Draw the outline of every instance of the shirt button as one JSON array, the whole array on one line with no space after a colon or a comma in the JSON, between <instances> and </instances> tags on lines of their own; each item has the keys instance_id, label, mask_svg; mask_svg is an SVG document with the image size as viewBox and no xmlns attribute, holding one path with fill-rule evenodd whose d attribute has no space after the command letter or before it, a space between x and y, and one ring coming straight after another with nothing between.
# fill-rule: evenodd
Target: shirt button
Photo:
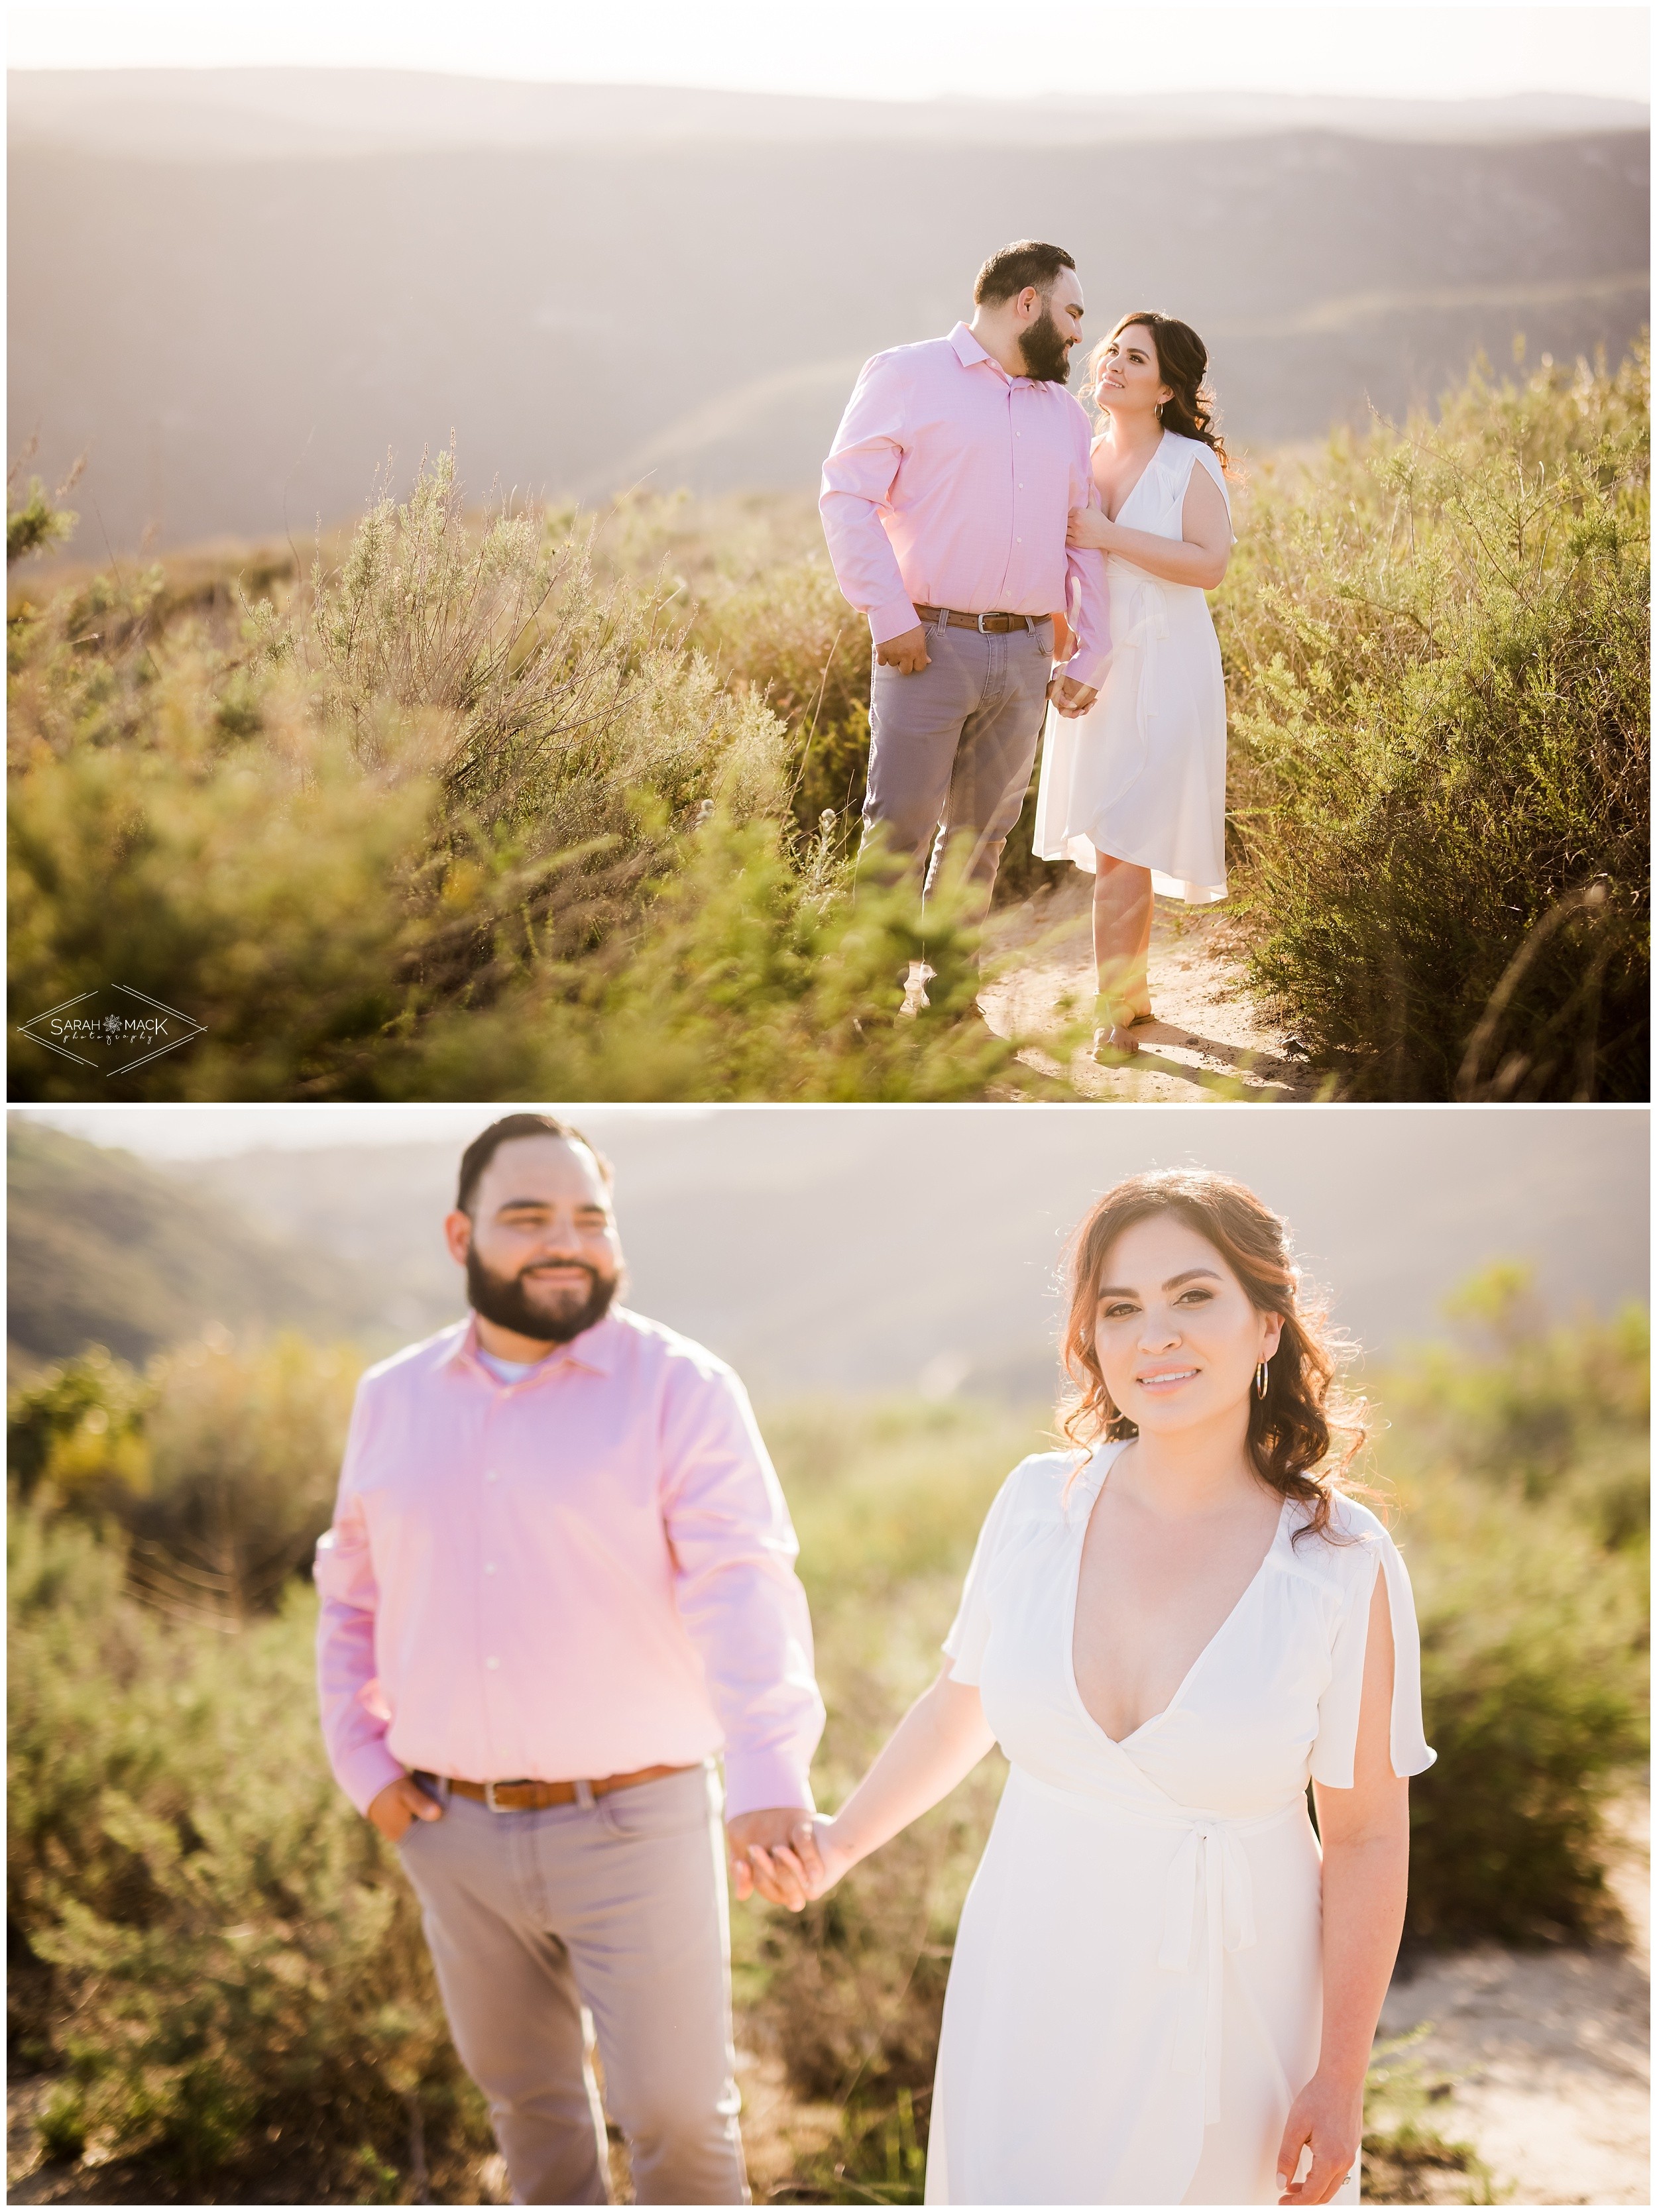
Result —
<instances>
[{"instance_id":1,"label":"shirt button","mask_svg":"<svg viewBox=\"0 0 1657 2212\"><path fill-rule=\"evenodd\" d=\"M499 1668L501 1662L498 1656L492 1656L486 1657L485 1663L486 1668L490 1670L496 1670Z\"/></svg>"},{"instance_id":2,"label":"shirt button","mask_svg":"<svg viewBox=\"0 0 1657 2212\"><path fill-rule=\"evenodd\" d=\"M493 1575L496 1571L496 1563L489 1562L484 1564L484 1571L486 1575Z\"/></svg>"},{"instance_id":3,"label":"shirt button","mask_svg":"<svg viewBox=\"0 0 1657 2212\"><path fill-rule=\"evenodd\" d=\"M494 1482L498 1480L498 1471L491 1468L486 1471L485 1477L486 1481Z\"/></svg>"}]
</instances>

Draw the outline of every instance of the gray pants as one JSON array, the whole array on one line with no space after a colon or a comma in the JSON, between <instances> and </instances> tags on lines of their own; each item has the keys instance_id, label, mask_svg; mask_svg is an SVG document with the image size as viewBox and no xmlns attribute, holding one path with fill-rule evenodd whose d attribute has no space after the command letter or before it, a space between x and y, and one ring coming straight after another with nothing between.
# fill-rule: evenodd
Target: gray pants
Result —
<instances>
[{"instance_id":1,"label":"gray pants","mask_svg":"<svg viewBox=\"0 0 1657 2212\"><path fill-rule=\"evenodd\" d=\"M924 630L929 666L909 676L874 662L872 687L870 760L863 818L866 829L882 824L890 849L916 859L930 851L925 888L935 885L947 849L963 843L968 847L968 872L977 882L992 885L1004 844L1021 811L1045 714L1045 690L1052 673L1053 633L1051 618L1043 617L1033 629L992 634L930 622Z\"/></svg>"},{"instance_id":2,"label":"gray pants","mask_svg":"<svg viewBox=\"0 0 1657 2212\"><path fill-rule=\"evenodd\" d=\"M606 2099L629 2144L635 2197L642 2203L747 2203L730 2021L729 1936L718 1779L711 1764L568 1807L504 1813L451 1794L441 1820L414 1823L397 1847L417 1893L455 2048L486 2098L517 2203L601 2203L609 2202L605 2121L585 2049L582 2007L590 2013L604 2070Z\"/></svg>"}]
</instances>

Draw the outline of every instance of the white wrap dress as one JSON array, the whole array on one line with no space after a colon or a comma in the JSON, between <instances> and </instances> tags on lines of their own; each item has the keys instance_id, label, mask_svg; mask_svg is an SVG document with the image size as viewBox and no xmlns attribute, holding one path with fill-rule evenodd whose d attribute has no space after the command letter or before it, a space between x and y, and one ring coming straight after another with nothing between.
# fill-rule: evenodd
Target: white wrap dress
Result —
<instances>
[{"instance_id":1,"label":"white wrap dress","mask_svg":"<svg viewBox=\"0 0 1657 2212\"><path fill-rule=\"evenodd\" d=\"M1154 892L1196 904L1225 898L1226 705L1220 651L1205 592L1199 586L1167 583L1113 553L1106 559L1112 651L1098 697L1085 715L1068 720L1050 707L1045 731L1033 842L1036 854L1095 872L1100 851L1151 870ZM1219 459L1203 442L1165 430L1161 443L1115 518L1121 526L1180 542L1183 536L1183 507L1193 467L1204 467L1230 502Z\"/></svg>"},{"instance_id":2,"label":"white wrap dress","mask_svg":"<svg viewBox=\"0 0 1657 2212\"><path fill-rule=\"evenodd\" d=\"M925 2201L936 2203L1244 2204L1276 2203L1275 2159L1291 2102L1315 2069L1321 2032L1320 1850L1307 1813L1307 1783L1351 1787L1365 1644L1375 1574L1384 1575L1397 1653L1389 1747L1397 1774L1419 1773L1435 1759L1422 1738L1417 1626L1404 1562L1378 1518L1349 1499L1336 1502L1332 1528L1349 1541L1295 1536L1305 1511L1287 1500L1262 1567L1161 1713L1117 1742L1087 1712L1073 1671L1072 1638L1083 1535L1102 1479L1120 1443L1096 1450L1066 1491L1075 1453L1038 1455L1013 1471L988 1513L945 1649L955 1679L975 1685L1012 1769L960 1921L945 2005L932 2110ZM1358 2202L1356 2166L1335 2202Z\"/></svg>"}]
</instances>

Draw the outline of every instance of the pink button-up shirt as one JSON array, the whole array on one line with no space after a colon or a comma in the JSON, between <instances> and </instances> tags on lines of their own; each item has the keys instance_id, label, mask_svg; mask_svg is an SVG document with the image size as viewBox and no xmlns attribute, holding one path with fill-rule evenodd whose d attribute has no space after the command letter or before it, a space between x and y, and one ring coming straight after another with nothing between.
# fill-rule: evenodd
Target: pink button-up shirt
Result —
<instances>
[{"instance_id":1,"label":"pink button-up shirt","mask_svg":"<svg viewBox=\"0 0 1657 2212\"><path fill-rule=\"evenodd\" d=\"M1102 555L1065 545L1069 510L1100 503L1091 472L1089 420L1078 401L1058 383L1009 376L959 322L949 336L878 354L864 365L824 466L819 506L837 579L847 600L867 615L877 645L917 625L917 603L974 613L1065 614L1078 640L1066 674L1089 685L1100 683L1110 645Z\"/></svg>"},{"instance_id":2,"label":"pink button-up shirt","mask_svg":"<svg viewBox=\"0 0 1657 2212\"><path fill-rule=\"evenodd\" d=\"M356 1393L333 1525L317 1545L318 1663L323 1731L335 1777L359 1809L406 1769L476 1781L596 1779L659 1764L688 1765L724 1747L728 1813L811 1804L807 1770L823 1725L806 1598L792 1567L798 1549L784 1499L740 1381L721 1360L677 1334L619 1308L513 1383L503 1383L478 1361L476 1316L367 1370Z\"/></svg>"}]
</instances>

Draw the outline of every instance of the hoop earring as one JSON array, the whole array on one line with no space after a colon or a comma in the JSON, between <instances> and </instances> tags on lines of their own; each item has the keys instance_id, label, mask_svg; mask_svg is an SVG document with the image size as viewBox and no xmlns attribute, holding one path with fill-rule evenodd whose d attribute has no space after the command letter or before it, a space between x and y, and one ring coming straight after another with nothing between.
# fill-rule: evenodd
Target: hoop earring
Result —
<instances>
[{"instance_id":1,"label":"hoop earring","mask_svg":"<svg viewBox=\"0 0 1657 2212\"><path fill-rule=\"evenodd\" d=\"M1254 1377L1255 1393L1258 1400L1264 1401L1267 1395L1269 1378L1269 1363L1264 1359L1257 1364Z\"/></svg>"}]
</instances>

